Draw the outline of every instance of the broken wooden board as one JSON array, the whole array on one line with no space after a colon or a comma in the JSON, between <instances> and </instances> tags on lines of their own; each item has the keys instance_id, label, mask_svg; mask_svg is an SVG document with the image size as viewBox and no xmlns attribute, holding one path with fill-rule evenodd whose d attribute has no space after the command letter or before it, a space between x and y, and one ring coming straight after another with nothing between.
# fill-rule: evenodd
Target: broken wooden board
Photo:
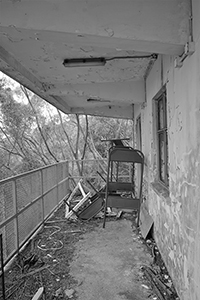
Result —
<instances>
[{"instance_id":1,"label":"broken wooden board","mask_svg":"<svg viewBox=\"0 0 200 300\"><path fill-rule=\"evenodd\" d=\"M76 216L74 212L77 212L80 207L86 202L91 195L90 192L86 194L85 197L83 197L76 206L74 206L73 210L72 210L64 216L66 217L64 218L69 219L74 216L75 218Z\"/></svg>"},{"instance_id":2,"label":"broken wooden board","mask_svg":"<svg viewBox=\"0 0 200 300\"><path fill-rule=\"evenodd\" d=\"M141 204L140 213L140 227L141 233L144 239L146 239L147 236L153 225L153 220L151 216L149 214L145 204L143 203Z\"/></svg>"},{"instance_id":3,"label":"broken wooden board","mask_svg":"<svg viewBox=\"0 0 200 300\"><path fill-rule=\"evenodd\" d=\"M83 189L81 183L83 182L82 178L77 184L76 186L69 197L65 203L66 203L65 217L68 215L69 211L69 206L70 202L75 195L78 190L80 190L84 198L86 195Z\"/></svg>"}]
</instances>

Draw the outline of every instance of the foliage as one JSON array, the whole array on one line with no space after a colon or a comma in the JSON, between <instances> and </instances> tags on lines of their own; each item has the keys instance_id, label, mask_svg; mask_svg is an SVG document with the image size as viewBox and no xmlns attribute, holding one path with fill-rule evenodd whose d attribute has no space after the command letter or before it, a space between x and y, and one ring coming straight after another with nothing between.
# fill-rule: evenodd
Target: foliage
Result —
<instances>
[{"instance_id":1,"label":"foliage","mask_svg":"<svg viewBox=\"0 0 200 300\"><path fill-rule=\"evenodd\" d=\"M83 171L83 159L105 158L107 154L108 144L100 140L104 139L119 138L132 136L132 122L129 120L123 120L82 115L67 115L57 110L48 103L22 86L16 85L11 85L8 78L5 75L0 81L0 168L1 172L0 179L37 168L46 165L64 160L76 160L74 167L80 176Z\"/></svg>"}]
</instances>

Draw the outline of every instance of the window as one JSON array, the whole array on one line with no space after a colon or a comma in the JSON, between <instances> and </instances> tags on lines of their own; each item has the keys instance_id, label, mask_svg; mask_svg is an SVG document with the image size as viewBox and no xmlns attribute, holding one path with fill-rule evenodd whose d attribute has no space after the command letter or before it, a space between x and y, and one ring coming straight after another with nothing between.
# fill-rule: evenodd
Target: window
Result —
<instances>
[{"instance_id":1,"label":"window","mask_svg":"<svg viewBox=\"0 0 200 300\"><path fill-rule=\"evenodd\" d=\"M157 145L158 169L158 179L166 186L168 186L168 143L167 122L167 111L166 107L167 107L166 95L166 91L165 91L155 100L156 108L156 125Z\"/></svg>"},{"instance_id":2,"label":"window","mask_svg":"<svg viewBox=\"0 0 200 300\"><path fill-rule=\"evenodd\" d=\"M142 150L142 140L141 125L141 115L139 115L139 116L136 120L136 140L137 148L138 150Z\"/></svg>"}]
</instances>

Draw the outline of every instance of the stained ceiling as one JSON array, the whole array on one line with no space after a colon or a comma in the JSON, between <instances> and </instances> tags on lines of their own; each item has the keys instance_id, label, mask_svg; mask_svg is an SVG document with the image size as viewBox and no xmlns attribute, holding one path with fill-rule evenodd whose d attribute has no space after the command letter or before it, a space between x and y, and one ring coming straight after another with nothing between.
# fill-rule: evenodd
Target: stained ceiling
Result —
<instances>
[{"instance_id":1,"label":"stained ceiling","mask_svg":"<svg viewBox=\"0 0 200 300\"><path fill-rule=\"evenodd\" d=\"M180 55L183 51L184 46L188 40L189 32L189 22L190 6L187 0L0 0L0 70L13 78L30 89L50 103L66 113L74 113L127 118L131 118L133 113L133 104L145 102L145 78L159 54ZM63 63L65 59L84 58L99 58L104 57L107 62L103 66L66 67Z\"/></svg>"}]
</instances>

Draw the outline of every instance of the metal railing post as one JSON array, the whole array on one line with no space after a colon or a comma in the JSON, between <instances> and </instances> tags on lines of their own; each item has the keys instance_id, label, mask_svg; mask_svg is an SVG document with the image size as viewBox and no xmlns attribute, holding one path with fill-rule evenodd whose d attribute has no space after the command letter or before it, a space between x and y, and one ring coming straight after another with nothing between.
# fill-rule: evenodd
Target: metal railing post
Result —
<instances>
[{"instance_id":1,"label":"metal railing post","mask_svg":"<svg viewBox=\"0 0 200 300\"><path fill-rule=\"evenodd\" d=\"M2 292L3 300L7 299L6 298L5 293L5 285L4 270L4 265L3 250L3 238L1 233L0 235L0 248L1 264L1 275L2 279L1 277L2 283Z\"/></svg>"},{"instance_id":2,"label":"metal railing post","mask_svg":"<svg viewBox=\"0 0 200 300\"><path fill-rule=\"evenodd\" d=\"M19 230L18 215L18 210L17 195L17 190L16 181L15 179L11 182L13 182L13 197L14 211L14 215L16 216L14 220L15 220L15 227L16 243L16 248L19 249Z\"/></svg>"},{"instance_id":3,"label":"metal railing post","mask_svg":"<svg viewBox=\"0 0 200 300\"><path fill-rule=\"evenodd\" d=\"M42 222L43 222L45 218L44 209L44 183L43 174L43 170L41 170L41 191L42 195L41 199L42 203Z\"/></svg>"},{"instance_id":4,"label":"metal railing post","mask_svg":"<svg viewBox=\"0 0 200 300\"><path fill-rule=\"evenodd\" d=\"M56 189L57 201L57 205L59 202L59 186L58 171L58 165L60 164L57 164L56 167L56 178L57 176L56 183Z\"/></svg>"},{"instance_id":5,"label":"metal railing post","mask_svg":"<svg viewBox=\"0 0 200 300\"><path fill-rule=\"evenodd\" d=\"M68 192L69 188L69 163L67 160L65 164L66 168L66 175L64 176L68 177L68 181L67 179L66 184L67 186L66 187Z\"/></svg>"}]
</instances>

